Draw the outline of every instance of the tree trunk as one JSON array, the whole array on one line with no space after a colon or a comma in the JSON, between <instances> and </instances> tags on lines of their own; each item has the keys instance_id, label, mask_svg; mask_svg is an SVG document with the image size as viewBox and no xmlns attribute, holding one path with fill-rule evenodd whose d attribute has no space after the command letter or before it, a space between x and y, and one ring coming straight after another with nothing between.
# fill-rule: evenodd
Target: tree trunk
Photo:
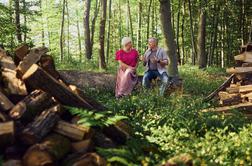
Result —
<instances>
[{"instance_id":1,"label":"tree trunk","mask_svg":"<svg viewBox=\"0 0 252 166\"><path fill-rule=\"evenodd\" d=\"M99 36L100 41L99 56L99 68L102 69L106 69L105 54L104 45L105 37L105 33L106 19L106 15L107 11L106 13L107 5L107 0L101 0L101 7L102 11L101 9L100 25L100 38Z\"/></svg>"},{"instance_id":2,"label":"tree trunk","mask_svg":"<svg viewBox=\"0 0 252 166\"><path fill-rule=\"evenodd\" d=\"M15 18L16 32L16 36L19 43L22 43L22 36L21 31L20 16L20 0L16 0L14 1L15 3Z\"/></svg>"},{"instance_id":3,"label":"tree trunk","mask_svg":"<svg viewBox=\"0 0 252 166\"><path fill-rule=\"evenodd\" d=\"M148 10L147 13L148 13L147 16L147 29L146 38L148 39L149 38L150 24L150 17L152 2L152 0L149 0Z\"/></svg>"},{"instance_id":4,"label":"tree trunk","mask_svg":"<svg viewBox=\"0 0 252 166\"><path fill-rule=\"evenodd\" d=\"M138 51L142 52L141 51L141 46L142 48L141 43L142 45L141 34L142 22L142 18L141 14L142 10L142 4L141 0L139 0L138 4L138 8L139 12L138 13L138 26L137 41L137 47Z\"/></svg>"},{"instance_id":5,"label":"tree trunk","mask_svg":"<svg viewBox=\"0 0 252 166\"><path fill-rule=\"evenodd\" d=\"M91 46L92 50L91 48L91 54L93 51L92 52L94 41L95 27L97 18L99 13L100 5L99 1L97 0L96 0L96 4L93 17L92 19L91 32Z\"/></svg>"},{"instance_id":6,"label":"tree trunk","mask_svg":"<svg viewBox=\"0 0 252 166\"><path fill-rule=\"evenodd\" d=\"M41 15L41 20L42 18L41 22L40 27L41 25L41 34L42 42L42 46L45 46L45 37L44 24L43 20L44 14L43 16L44 12L43 14L42 4L42 0L39 0L39 4Z\"/></svg>"},{"instance_id":7,"label":"tree trunk","mask_svg":"<svg viewBox=\"0 0 252 166\"><path fill-rule=\"evenodd\" d=\"M79 18L79 13L77 8L76 10L76 14L77 18L76 21L77 19L76 25L77 29L78 41L79 57L79 61L81 62L82 58L82 54L81 39L80 31Z\"/></svg>"},{"instance_id":8,"label":"tree trunk","mask_svg":"<svg viewBox=\"0 0 252 166\"><path fill-rule=\"evenodd\" d=\"M62 9L62 16L61 25L60 40L60 60L63 61L64 59L64 29L65 15L65 0L63 0Z\"/></svg>"},{"instance_id":9,"label":"tree trunk","mask_svg":"<svg viewBox=\"0 0 252 166\"><path fill-rule=\"evenodd\" d=\"M85 47L85 51L86 57L87 59L91 59L92 57L92 50L91 46L90 33L90 27L89 22L90 16L91 0L85 0L84 3L85 8L84 13L84 35Z\"/></svg>"},{"instance_id":10,"label":"tree trunk","mask_svg":"<svg viewBox=\"0 0 252 166\"><path fill-rule=\"evenodd\" d=\"M24 25L26 29L27 27L27 16L26 9L27 11L26 2L25 0L22 0L23 8L24 15L23 13ZM26 43L27 36L27 32L25 29L24 35L23 39L24 37L24 42Z\"/></svg>"},{"instance_id":11,"label":"tree trunk","mask_svg":"<svg viewBox=\"0 0 252 166\"><path fill-rule=\"evenodd\" d=\"M121 7L121 0L117 0L119 1L118 5L119 11L119 41L118 39L119 43L119 46L121 46L121 40L123 35L122 26L122 19L121 10L122 12Z\"/></svg>"},{"instance_id":12,"label":"tree trunk","mask_svg":"<svg viewBox=\"0 0 252 166\"><path fill-rule=\"evenodd\" d=\"M170 62L168 66L168 71L170 76L173 77L177 78L178 76L178 69L177 65L178 61L176 51L176 44L174 40L174 38L171 21L171 13L170 4L170 0L159 0L160 2L160 17L161 21L162 29L164 35L165 41L165 45L168 49L168 53L167 51L170 61Z\"/></svg>"},{"instance_id":13,"label":"tree trunk","mask_svg":"<svg viewBox=\"0 0 252 166\"><path fill-rule=\"evenodd\" d=\"M207 58L205 48L206 29L206 13L205 9L201 9L200 20L199 24L198 37L198 47L199 63L199 68L205 68L207 64Z\"/></svg>"},{"instance_id":14,"label":"tree trunk","mask_svg":"<svg viewBox=\"0 0 252 166\"><path fill-rule=\"evenodd\" d=\"M107 38L107 44L106 49L107 47L106 54L106 62L108 65L110 50L110 36L111 22L111 16L112 18L111 14L112 0L109 0L109 10L108 23Z\"/></svg>"},{"instance_id":15,"label":"tree trunk","mask_svg":"<svg viewBox=\"0 0 252 166\"><path fill-rule=\"evenodd\" d=\"M132 19L130 7L130 3L129 0L127 0L127 9L128 17L129 21L130 29L128 29L128 32L130 30L130 34L133 42L134 40L134 35L133 28Z\"/></svg>"},{"instance_id":16,"label":"tree trunk","mask_svg":"<svg viewBox=\"0 0 252 166\"><path fill-rule=\"evenodd\" d=\"M176 38L177 48L178 60L179 64L181 64L181 60L180 49L179 45L180 47L179 40L179 33L180 25L179 27L180 19L180 12L181 0L179 0L179 4L178 5L179 7L177 17L177 27L176 25L177 29Z\"/></svg>"},{"instance_id":17,"label":"tree trunk","mask_svg":"<svg viewBox=\"0 0 252 166\"><path fill-rule=\"evenodd\" d=\"M47 29L48 43L48 48L51 48L51 34L49 26L49 20L48 13L46 13L46 25ZM48 1L46 0L46 4L45 2L46 5L46 8L48 8Z\"/></svg>"},{"instance_id":18,"label":"tree trunk","mask_svg":"<svg viewBox=\"0 0 252 166\"><path fill-rule=\"evenodd\" d=\"M184 0L183 5L183 16L182 20L181 31L182 45L181 44L182 48L182 64L184 64L187 60L185 54L185 47L184 32L184 27L185 19L185 15L186 9L185 11L186 6L186 2Z\"/></svg>"},{"instance_id":19,"label":"tree trunk","mask_svg":"<svg viewBox=\"0 0 252 166\"><path fill-rule=\"evenodd\" d=\"M70 51L70 15L69 11L68 0L66 0L66 4L67 18L67 54L68 60L71 60Z\"/></svg>"},{"instance_id":20,"label":"tree trunk","mask_svg":"<svg viewBox=\"0 0 252 166\"><path fill-rule=\"evenodd\" d=\"M194 34L194 30L192 16L193 18L191 8L191 0L188 0L189 9L190 21L191 38L192 50L192 64L195 65L196 59L196 50L195 45Z\"/></svg>"}]
</instances>

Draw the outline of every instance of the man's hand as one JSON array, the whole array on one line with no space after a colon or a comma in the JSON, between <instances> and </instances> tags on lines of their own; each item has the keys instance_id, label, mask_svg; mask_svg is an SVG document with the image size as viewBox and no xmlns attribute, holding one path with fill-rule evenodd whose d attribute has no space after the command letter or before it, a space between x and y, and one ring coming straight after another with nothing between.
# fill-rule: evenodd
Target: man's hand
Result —
<instances>
[{"instance_id":1,"label":"man's hand","mask_svg":"<svg viewBox=\"0 0 252 166\"><path fill-rule=\"evenodd\" d=\"M157 64L158 63L158 59L155 57L153 58L150 59L150 60L153 64Z\"/></svg>"}]
</instances>

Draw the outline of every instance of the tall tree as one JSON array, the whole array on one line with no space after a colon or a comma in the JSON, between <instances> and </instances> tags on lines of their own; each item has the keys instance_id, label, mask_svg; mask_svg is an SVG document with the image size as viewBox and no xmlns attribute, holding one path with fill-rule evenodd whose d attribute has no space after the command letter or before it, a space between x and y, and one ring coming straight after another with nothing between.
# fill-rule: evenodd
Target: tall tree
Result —
<instances>
[{"instance_id":1,"label":"tall tree","mask_svg":"<svg viewBox=\"0 0 252 166\"><path fill-rule=\"evenodd\" d=\"M127 22L129 23L129 27L128 31L130 31L130 34L133 41L135 40L133 39L134 37L133 27L132 18L130 6L130 4L129 0L127 0L127 14L128 18L127 16L128 21Z\"/></svg>"},{"instance_id":2,"label":"tall tree","mask_svg":"<svg viewBox=\"0 0 252 166\"><path fill-rule=\"evenodd\" d=\"M70 52L70 15L69 10L68 1L66 0L66 4L67 16L67 58L70 59L71 59Z\"/></svg>"},{"instance_id":3,"label":"tall tree","mask_svg":"<svg viewBox=\"0 0 252 166\"><path fill-rule=\"evenodd\" d=\"M23 15L24 23L24 27L27 28L27 16L26 9L27 11L26 7L27 9L26 5L26 1L24 0L22 0L23 7L22 11L23 9ZM27 29L26 31L25 29L23 38L24 42L26 42L27 36Z\"/></svg>"},{"instance_id":4,"label":"tall tree","mask_svg":"<svg viewBox=\"0 0 252 166\"><path fill-rule=\"evenodd\" d=\"M41 33L42 41L42 45L45 46L45 32L44 27L43 16L42 1L42 0L39 1L40 6L40 10L42 19L41 24ZM24 33L24 42L26 39L26 33Z\"/></svg>"},{"instance_id":5,"label":"tall tree","mask_svg":"<svg viewBox=\"0 0 252 166\"><path fill-rule=\"evenodd\" d=\"M177 20L177 27L176 25L177 28L176 37L177 51L179 64L181 64L181 58L179 44L179 35L180 25L179 27L180 21L180 12L181 0L177 0L180 1L178 3L179 9L178 7Z\"/></svg>"},{"instance_id":6,"label":"tall tree","mask_svg":"<svg viewBox=\"0 0 252 166\"><path fill-rule=\"evenodd\" d=\"M65 15L65 0L63 0L62 9L62 15L61 24L60 39L60 58L62 62L64 58L64 29Z\"/></svg>"},{"instance_id":7,"label":"tall tree","mask_svg":"<svg viewBox=\"0 0 252 166\"><path fill-rule=\"evenodd\" d=\"M84 11L84 33L85 49L85 54L87 59L91 59L92 57L92 50L90 36L90 26L89 24L90 16L91 0L85 0L84 3L85 8Z\"/></svg>"},{"instance_id":8,"label":"tall tree","mask_svg":"<svg viewBox=\"0 0 252 166\"><path fill-rule=\"evenodd\" d=\"M140 50L142 46L141 45L141 41L142 43L141 39L141 35L142 21L142 14L141 16L142 10L142 4L141 0L139 0L138 5L138 12L139 10L138 15L138 26L137 41L137 49Z\"/></svg>"},{"instance_id":9,"label":"tall tree","mask_svg":"<svg viewBox=\"0 0 252 166\"><path fill-rule=\"evenodd\" d=\"M188 0L188 4L190 19L190 27L191 37L192 51L192 64L195 65L196 59L196 53L197 55L195 46L194 31L193 20L192 16L193 17L192 13L191 4L191 0Z\"/></svg>"},{"instance_id":10,"label":"tall tree","mask_svg":"<svg viewBox=\"0 0 252 166\"><path fill-rule=\"evenodd\" d=\"M70 20L69 5L68 0L66 0L66 4L67 18L67 55L68 59L72 58L70 56Z\"/></svg>"},{"instance_id":11,"label":"tall tree","mask_svg":"<svg viewBox=\"0 0 252 166\"><path fill-rule=\"evenodd\" d=\"M154 0L149 0L149 2L147 14L147 31L146 35L148 36L146 36L148 40L149 37L150 29L150 17L151 11L152 1Z\"/></svg>"},{"instance_id":12,"label":"tall tree","mask_svg":"<svg viewBox=\"0 0 252 166\"><path fill-rule=\"evenodd\" d=\"M111 21L112 13L111 15L112 11L111 13L112 7L112 0L109 0L109 7L108 11L109 9L108 20L108 25L107 36L107 40L106 55L106 62L108 63L109 58L110 44L110 33L111 25Z\"/></svg>"},{"instance_id":13,"label":"tall tree","mask_svg":"<svg viewBox=\"0 0 252 166\"><path fill-rule=\"evenodd\" d=\"M99 57L99 65L100 69L106 69L105 54L104 46L105 36L106 20L106 15L107 11L106 13L107 5L107 0L101 0L101 9L100 26L100 35L99 40L100 40Z\"/></svg>"},{"instance_id":14,"label":"tall tree","mask_svg":"<svg viewBox=\"0 0 252 166\"><path fill-rule=\"evenodd\" d=\"M78 42L79 56L79 61L81 62L82 57L82 53L81 40L80 28L79 21L79 12L77 8L76 11L76 17L77 15L76 24L78 38Z\"/></svg>"},{"instance_id":15,"label":"tall tree","mask_svg":"<svg viewBox=\"0 0 252 166\"><path fill-rule=\"evenodd\" d=\"M204 7L205 5L206 4L202 4L204 2L201 2L201 6L202 6L201 9L199 25L198 32L198 41L197 46L198 50L199 62L199 68L205 68L207 64L207 58L205 48L206 29L206 12Z\"/></svg>"},{"instance_id":16,"label":"tall tree","mask_svg":"<svg viewBox=\"0 0 252 166\"><path fill-rule=\"evenodd\" d=\"M21 27L20 18L20 0L16 0L14 1L15 3L15 18L16 32L16 36L19 43L23 42L22 41Z\"/></svg>"},{"instance_id":17,"label":"tall tree","mask_svg":"<svg viewBox=\"0 0 252 166\"><path fill-rule=\"evenodd\" d=\"M178 70L177 63L178 65L178 60L176 52L176 43L174 39L174 37L171 20L171 7L170 0L159 0L160 2L160 15L161 25L165 41L165 45L168 49L168 53L167 51L170 60L168 68L169 75L172 77L177 78L178 76Z\"/></svg>"},{"instance_id":18,"label":"tall tree","mask_svg":"<svg viewBox=\"0 0 252 166\"><path fill-rule=\"evenodd\" d=\"M186 2L184 0L183 4L182 15L183 13L182 19L181 32L182 44L181 42L182 52L182 60L181 64L184 64L186 60L185 49L185 44L184 29L185 20L185 16L186 8L185 10L186 6Z\"/></svg>"},{"instance_id":19,"label":"tall tree","mask_svg":"<svg viewBox=\"0 0 252 166\"><path fill-rule=\"evenodd\" d=\"M93 45L94 41L94 37L95 31L96 20L98 16L99 12L100 4L98 0L96 0L95 8L92 20L91 31L91 42L90 40L91 44L91 55L92 53Z\"/></svg>"}]
</instances>

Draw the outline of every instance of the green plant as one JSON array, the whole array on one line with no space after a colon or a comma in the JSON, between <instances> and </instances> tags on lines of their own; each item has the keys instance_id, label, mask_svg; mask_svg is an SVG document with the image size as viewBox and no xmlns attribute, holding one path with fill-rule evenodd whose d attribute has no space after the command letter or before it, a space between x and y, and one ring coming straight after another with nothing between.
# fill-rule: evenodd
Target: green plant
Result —
<instances>
[{"instance_id":1,"label":"green plant","mask_svg":"<svg viewBox=\"0 0 252 166\"><path fill-rule=\"evenodd\" d=\"M69 110L73 115L77 115L81 118L80 119L78 122L78 124L86 126L97 126L101 127L104 126L108 126L114 124L118 121L125 119L127 119L127 117L126 116L114 115L113 115L111 111L98 112L96 113L91 111L83 110L85 109L74 108L70 108Z\"/></svg>"}]
</instances>

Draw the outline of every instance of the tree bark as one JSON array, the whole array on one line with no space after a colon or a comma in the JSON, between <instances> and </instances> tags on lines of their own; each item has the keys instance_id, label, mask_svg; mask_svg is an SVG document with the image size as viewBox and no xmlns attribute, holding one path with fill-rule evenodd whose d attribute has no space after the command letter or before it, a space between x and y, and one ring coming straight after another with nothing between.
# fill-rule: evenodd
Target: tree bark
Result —
<instances>
[{"instance_id":1,"label":"tree bark","mask_svg":"<svg viewBox=\"0 0 252 166\"><path fill-rule=\"evenodd\" d=\"M17 120L21 120L23 124L31 122L34 118L37 115L54 104L55 104L55 102L51 97L50 95L42 91L36 90L35 90L18 103L10 110L9 115L12 119Z\"/></svg>"},{"instance_id":2,"label":"tree bark","mask_svg":"<svg viewBox=\"0 0 252 166\"><path fill-rule=\"evenodd\" d=\"M34 144L42 140L54 127L60 119L59 115L58 114L60 111L60 106L58 105L54 106L49 109L42 112L34 121L27 125L25 129L22 132L20 136L21 141L25 144L30 145Z\"/></svg>"},{"instance_id":3,"label":"tree bark","mask_svg":"<svg viewBox=\"0 0 252 166\"><path fill-rule=\"evenodd\" d=\"M40 89L52 95L56 100L65 105L76 107L85 108L90 110L94 110L95 108L78 95L74 94L71 89L64 84L65 83L60 82L51 76L37 65L35 63L24 75L22 79L29 85L34 88L36 89Z\"/></svg>"},{"instance_id":4,"label":"tree bark","mask_svg":"<svg viewBox=\"0 0 252 166\"><path fill-rule=\"evenodd\" d=\"M199 68L206 68L207 62L207 58L205 48L206 29L206 13L205 9L201 9L200 20L199 24L198 37L198 42L197 46L198 48L199 62Z\"/></svg>"},{"instance_id":5,"label":"tree bark","mask_svg":"<svg viewBox=\"0 0 252 166\"><path fill-rule=\"evenodd\" d=\"M21 30L20 15L20 0L16 0L14 1L15 3L15 18L16 32L16 36L19 43L22 43L22 37Z\"/></svg>"},{"instance_id":6,"label":"tree bark","mask_svg":"<svg viewBox=\"0 0 252 166\"><path fill-rule=\"evenodd\" d=\"M27 28L27 16L26 9L27 11L26 2L25 0L22 0L23 8L23 13L24 11L23 15L24 23L25 28ZM25 39L23 39L26 44L27 34L27 30L25 30L23 38Z\"/></svg>"},{"instance_id":7,"label":"tree bark","mask_svg":"<svg viewBox=\"0 0 252 166\"><path fill-rule=\"evenodd\" d=\"M149 0L148 10L147 13L148 13L147 16L147 29L146 38L148 39L149 38L150 24L150 17L152 2L152 0Z\"/></svg>"},{"instance_id":8,"label":"tree bark","mask_svg":"<svg viewBox=\"0 0 252 166\"><path fill-rule=\"evenodd\" d=\"M99 0L96 0L96 4L93 17L92 19L91 32L91 48L93 49L94 40L95 28L97 18L99 13L100 5ZM92 49L91 52L93 52Z\"/></svg>"},{"instance_id":9,"label":"tree bark","mask_svg":"<svg viewBox=\"0 0 252 166\"><path fill-rule=\"evenodd\" d=\"M128 31L130 30L130 34L132 39L132 41L134 41L134 37L133 26L131 13L130 4L129 0L127 0L127 12L129 21L130 29L129 28Z\"/></svg>"},{"instance_id":10,"label":"tree bark","mask_svg":"<svg viewBox=\"0 0 252 166\"><path fill-rule=\"evenodd\" d=\"M45 36L44 23L42 18L41 24L40 27L41 25L41 30L42 44L43 48L45 45ZM41 18L45 17L43 15L42 4L42 0L39 0L40 10L41 14Z\"/></svg>"},{"instance_id":11,"label":"tree bark","mask_svg":"<svg viewBox=\"0 0 252 166\"><path fill-rule=\"evenodd\" d=\"M63 0L62 9L62 17L61 24L60 39L60 60L63 61L64 59L64 29L65 15L65 0Z\"/></svg>"},{"instance_id":12,"label":"tree bark","mask_svg":"<svg viewBox=\"0 0 252 166\"><path fill-rule=\"evenodd\" d=\"M186 9L185 11L186 6L186 2L184 0L183 5L183 13L182 11L183 15L181 29L181 33L182 43L181 48L182 46L182 64L184 64L187 60L185 52L185 47L184 32L184 27L185 19L185 15Z\"/></svg>"},{"instance_id":13,"label":"tree bark","mask_svg":"<svg viewBox=\"0 0 252 166\"><path fill-rule=\"evenodd\" d=\"M106 69L105 54L104 46L105 36L106 19L106 15L107 11L106 13L107 5L107 0L101 0L101 7L102 11L101 9L100 25L100 38L99 36L100 41L99 56L99 68L102 69Z\"/></svg>"},{"instance_id":14,"label":"tree bark","mask_svg":"<svg viewBox=\"0 0 252 166\"><path fill-rule=\"evenodd\" d=\"M169 76L177 78L178 76L178 70L177 63L178 65L178 60L176 52L176 44L174 40L174 36L172 28L171 19L171 13L170 4L170 0L159 0L160 2L160 17L161 21L162 29L164 35L165 41L165 45L168 49L168 51L167 51L170 61L168 67Z\"/></svg>"},{"instance_id":15,"label":"tree bark","mask_svg":"<svg viewBox=\"0 0 252 166\"><path fill-rule=\"evenodd\" d=\"M68 0L66 0L66 4L67 18L67 54L68 60L71 60L70 53L70 15L69 11Z\"/></svg>"},{"instance_id":16,"label":"tree bark","mask_svg":"<svg viewBox=\"0 0 252 166\"><path fill-rule=\"evenodd\" d=\"M177 48L178 60L179 64L181 64L181 60L180 49L179 45L180 47L179 40L179 35L180 25L179 27L180 21L180 12L181 0L179 0L178 4L179 2L178 6L179 6L177 17L177 27L176 25L177 29L176 38Z\"/></svg>"},{"instance_id":17,"label":"tree bark","mask_svg":"<svg viewBox=\"0 0 252 166\"><path fill-rule=\"evenodd\" d=\"M112 8L111 10L112 4L112 0L109 0L109 7L108 11L109 9L108 23L107 38L106 54L106 62L107 64L109 60L110 48L110 36L111 22L111 16L112 18L111 12Z\"/></svg>"},{"instance_id":18,"label":"tree bark","mask_svg":"<svg viewBox=\"0 0 252 166\"><path fill-rule=\"evenodd\" d=\"M80 63L82 59L82 50L81 43L82 45L81 40L80 30L79 19L79 14L77 8L76 11L77 20L76 24L77 28L78 42L79 55L79 59Z\"/></svg>"},{"instance_id":19,"label":"tree bark","mask_svg":"<svg viewBox=\"0 0 252 166\"><path fill-rule=\"evenodd\" d=\"M197 55L195 45L194 34L193 19L192 20L193 15L192 17L191 4L191 0L188 0L189 9L190 21L191 38L192 50L192 64L195 65L196 59L196 53Z\"/></svg>"},{"instance_id":20,"label":"tree bark","mask_svg":"<svg viewBox=\"0 0 252 166\"><path fill-rule=\"evenodd\" d=\"M85 8L84 13L84 35L85 47L85 51L86 57L87 59L91 59L92 57L92 50L90 36L90 26L89 24L90 16L91 0L85 0L84 3Z\"/></svg>"},{"instance_id":21,"label":"tree bark","mask_svg":"<svg viewBox=\"0 0 252 166\"><path fill-rule=\"evenodd\" d=\"M142 4L141 0L139 0L138 4L138 8L139 12L138 13L138 26L137 41L137 47L138 51L142 52L140 51L142 50L140 50L142 46L141 47L142 41L141 35L142 23L142 14L141 16L142 10Z\"/></svg>"}]
</instances>

